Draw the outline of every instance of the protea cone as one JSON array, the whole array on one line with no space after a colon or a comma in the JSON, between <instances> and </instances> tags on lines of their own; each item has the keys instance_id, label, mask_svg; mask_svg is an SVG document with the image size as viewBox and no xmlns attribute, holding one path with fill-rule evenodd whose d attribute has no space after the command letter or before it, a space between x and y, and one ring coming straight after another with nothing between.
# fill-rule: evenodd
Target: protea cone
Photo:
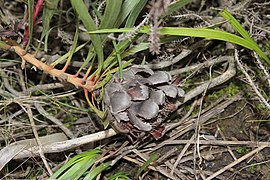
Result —
<instances>
[{"instance_id":1,"label":"protea cone","mask_svg":"<svg viewBox=\"0 0 270 180\"><path fill-rule=\"evenodd\" d=\"M172 83L172 78L170 74L164 71L155 71L155 72L146 66L133 65L132 67L123 70L123 79L121 80L117 72L112 79L108 82L105 88L104 101L105 106L111 126L118 132L129 134L136 138L152 135L156 140L163 136L165 128L162 122L165 120L169 113L175 110L174 102L177 97L184 97L184 91Z\"/></svg>"}]
</instances>

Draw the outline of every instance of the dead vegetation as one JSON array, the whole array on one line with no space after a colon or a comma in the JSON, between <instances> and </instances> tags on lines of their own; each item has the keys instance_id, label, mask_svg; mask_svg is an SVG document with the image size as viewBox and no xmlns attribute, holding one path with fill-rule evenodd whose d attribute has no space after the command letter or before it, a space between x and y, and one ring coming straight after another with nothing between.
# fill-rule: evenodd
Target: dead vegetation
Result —
<instances>
[{"instance_id":1,"label":"dead vegetation","mask_svg":"<svg viewBox=\"0 0 270 180\"><path fill-rule=\"evenodd\" d=\"M94 78L86 79L88 67L96 64L88 64L78 76L73 76L82 65L87 53L84 48L75 55L66 72L60 69L66 66L60 63L54 68L48 65L58 56L62 56L72 48L68 40L69 35L74 38L75 27L69 25L75 22L72 18L59 13L57 18L52 20L52 26L58 27L51 30L49 41L49 51L40 51L35 54L34 47L38 47L41 24L36 26L31 49L27 52L18 46L11 46L5 50L1 50L0 71L1 78L0 99L0 138L1 142L0 163L1 177L9 179L24 179L28 178L45 179L49 177L72 156L91 149L99 148L103 151L94 166L107 161L116 170L109 169L96 178L105 179L110 175L119 171L128 172L131 178L146 179L212 179L266 179L270 177L269 160L270 135L269 128L269 88L270 84L268 66L256 54L241 47L224 42L191 37L178 39L152 48L159 55L152 55L146 50L134 55L134 63L141 63L144 57L148 67L155 71L164 70L177 81L177 85L186 91L184 97L177 99L175 103L176 110L166 118L164 126L164 136L157 140L152 138L142 139L132 142L124 135L117 133L109 127L105 130L102 121L89 105L84 96L85 90L92 91L95 83L102 82ZM152 21L161 26L200 27L211 27L221 23L221 28L234 32L232 28L217 15L218 11L227 8L241 23L265 52L269 54L269 40L270 36L269 11L270 3L265 1L220 1L194 1L171 15L164 18L162 22ZM4 11L12 21L23 18L24 12L21 1L0 1ZM144 165L152 157L157 157L139 174L138 169ZM71 7L69 3L60 1L62 7L66 12ZM93 106L101 109L101 101L97 98ZM101 90L90 94L90 100L95 95L101 94ZM82 30L78 41L84 43ZM142 36L136 44L148 38ZM23 43L19 36L16 43ZM113 48L107 45L108 51Z\"/></svg>"}]
</instances>

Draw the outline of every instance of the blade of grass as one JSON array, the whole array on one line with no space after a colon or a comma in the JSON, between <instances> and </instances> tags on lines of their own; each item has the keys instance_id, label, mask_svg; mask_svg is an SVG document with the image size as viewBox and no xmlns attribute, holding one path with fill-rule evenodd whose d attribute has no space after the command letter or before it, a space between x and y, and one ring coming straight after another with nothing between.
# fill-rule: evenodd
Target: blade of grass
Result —
<instances>
[{"instance_id":1,"label":"blade of grass","mask_svg":"<svg viewBox=\"0 0 270 180\"><path fill-rule=\"evenodd\" d=\"M92 180L99 174L103 171L109 168L110 167L110 163L112 162L105 162L107 163L103 163L99 165L99 166L95 168L91 171L90 172L84 179L85 180Z\"/></svg>"},{"instance_id":2,"label":"blade of grass","mask_svg":"<svg viewBox=\"0 0 270 180\"><path fill-rule=\"evenodd\" d=\"M28 24L29 36L27 44L25 50L27 51L30 45L32 39L33 33L34 20L33 20L34 4L34 0L28 0Z\"/></svg>"},{"instance_id":3,"label":"blade of grass","mask_svg":"<svg viewBox=\"0 0 270 180\"><path fill-rule=\"evenodd\" d=\"M71 166L64 174L57 178L58 180L62 180L69 179L76 180L76 178L74 176L75 173L83 167L84 167L84 166L87 162L88 160L89 162L89 159L83 158L79 161L78 161Z\"/></svg>"},{"instance_id":4,"label":"blade of grass","mask_svg":"<svg viewBox=\"0 0 270 180\"><path fill-rule=\"evenodd\" d=\"M158 154L156 153L154 154L140 167L136 173L135 178L135 179L139 179L139 176L143 171L144 170L153 162L156 160L157 160L158 156Z\"/></svg>"},{"instance_id":5,"label":"blade of grass","mask_svg":"<svg viewBox=\"0 0 270 180\"><path fill-rule=\"evenodd\" d=\"M255 43L255 42L250 36L250 35L242 26L233 16L227 9L223 9L225 10L222 10L219 14L230 23L230 24L236 31L242 35L242 37L246 39L247 40L251 41Z\"/></svg>"},{"instance_id":6,"label":"blade of grass","mask_svg":"<svg viewBox=\"0 0 270 180\"><path fill-rule=\"evenodd\" d=\"M73 179L79 179L87 170L91 168L94 163L95 163L98 158L98 156L96 156L94 157L89 160L87 159L86 163L83 164L80 169L75 172L72 178Z\"/></svg>"},{"instance_id":7,"label":"blade of grass","mask_svg":"<svg viewBox=\"0 0 270 180\"><path fill-rule=\"evenodd\" d=\"M104 14L102 17L101 22L99 29L111 28L115 27L115 24L118 18L119 18L118 16L120 12L123 0L107 0L106 3L107 3Z\"/></svg>"},{"instance_id":8,"label":"blade of grass","mask_svg":"<svg viewBox=\"0 0 270 180\"><path fill-rule=\"evenodd\" d=\"M144 50L148 49L149 47L149 43L141 43L137 45L133 46L130 48L126 50L125 49L129 46L129 43L124 44L120 44L120 43L117 45L117 49L118 47L119 51L123 51L122 55L120 52L122 59L130 55L132 55ZM117 61L116 56L116 54L114 50L108 57L105 61L104 63L104 67L106 68L112 64L116 61ZM123 48L124 50L122 50ZM120 46L121 45L123 46Z\"/></svg>"},{"instance_id":9,"label":"blade of grass","mask_svg":"<svg viewBox=\"0 0 270 180\"><path fill-rule=\"evenodd\" d=\"M129 1L131 0L125 0L122 5L122 8L119 14L119 18L118 18L116 23L116 27L119 27L126 19L130 14L132 10L134 10L136 6L141 0L135 0Z\"/></svg>"},{"instance_id":10,"label":"blade of grass","mask_svg":"<svg viewBox=\"0 0 270 180\"><path fill-rule=\"evenodd\" d=\"M68 52L56 60L52 63L49 65L53 67L60 63L69 57L71 52L70 51ZM75 49L75 53L76 52L80 50L88 44L90 42L87 42L79 46Z\"/></svg>"},{"instance_id":11,"label":"blade of grass","mask_svg":"<svg viewBox=\"0 0 270 180\"><path fill-rule=\"evenodd\" d=\"M98 159L96 158L100 155L96 155L89 157L85 157L81 159L81 160L77 162L61 176L57 179L63 179L61 180L69 179L76 180L80 178L87 170L91 168L91 167L95 162Z\"/></svg>"},{"instance_id":12,"label":"blade of grass","mask_svg":"<svg viewBox=\"0 0 270 180\"><path fill-rule=\"evenodd\" d=\"M223 18L227 20L236 31L241 34L241 36L252 43L254 47L255 47L259 50L256 51L260 57L261 57L265 60L268 65L270 65L270 60L267 55L263 52L261 50L258 44L252 39L250 35L241 25L233 16L227 9L225 9L219 13L223 16Z\"/></svg>"},{"instance_id":13,"label":"blade of grass","mask_svg":"<svg viewBox=\"0 0 270 180\"><path fill-rule=\"evenodd\" d=\"M134 26L136 21L142 10L145 6L147 2L147 0L140 0L136 2L134 0L129 2L131 2L134 3L130 6L135 8L131 9L131 11L127 19L125 26L126 28L130 28ZM136 3L136 6L135 4Z\"/></svg>"},{"instance_id":14,"label":"blade of grass","mask_svg":"<svg viewBox=\"0 0 270 180\"><path fill-rule=\"evenodd\" d=\"M120 79L121 81L123 78L123 73L122 60L120 55L119 52L118 48L115 41L113 39L112 43L113 41L114 50L115 48L116 55L118 62L119 71Z\"/></svg>"},{"instance_id":15,"label":"blade of grass","mask_svg":"<svg viewBox=\"0 0 270 180\"><path fill-rule=\"evenodd\" d=\"M46 35L50 29L50 22L53 16L55 11L56 11L59 1L60 0L45 0L45 4L43 9L42 22L43 29L42 32L40 41L40 45L43 39Z\"/></svg>"},{"instance_id":16,"label":"blade of grass","mask_svg":"<svg viewBox=\"0 0 270 180\"><path fill-rule=\"evenodd\" d=\"M78 76L82 70L85 66L89 65L90 60L91 61L90 65L91 66L87 67L92 69L94 62L94 58L96 54L94 52L90 52L90 49L88 53L88 54L85 60L81 66L80 67L78 71L77 71L75 76Z\"/></svg>"},{"instance_id":17,"label":"blade of grass","mask_svg":"<svg viewBox=\"0 0 270 180\"><path fill-rule=\"evenodd\" d=\"M193 1L191 0L179 0L174 3L169 5L166 11L164 16L168 16L172 14L174 12L178 10L186 5L191 2Z\"/></svg>"},{"instance_id":18,"label":"blade of grass","mask_svg":"<svg viewBox=\"0 0 270 180\"><path fill-rule=\"evenodd\" d=\"M12 47L6 43L5 42L0 40L0 48L6 50L8 50Z\"/></svg>"},{"instance_id":19,"label":"blade of grass","mask_svg":"<svg viewBox=\"0 0 270 180\"><path fill-rule=\"evenodd\" d=\"M81 160L81 159L85 157L89 157L91 160L91 157L94 157L101 154L101 150L97 149L84 153L80 153L82 154L77 155L72 158L65 164L53 174L50 178L53 179L57 178L71 167L76 163Z\"/></svg>"},{"instance_id":20,"label":"blade of grass","mask_svg":"<svg viewBox=\"0 0 270 180\"><path fill-rule=\"evenodd\" d=\"M249 40L247 40L241 37L224 31L212 29L204 28L196 28L168 27L164 27L159 29L159 33L163 35L184 36L197 37L213 39L220 40L233 43L255 51L270 65L270 61L266 54L255 44ZM114 32L117 33L124 32L128 32L132 31L132 28L122 28L120 29L106 29L94 31L88 33L110 33ZM143 27L140 31L140 33L149 33L149 27Z\"/></svg>"},{"instance_id":21,"label":"blade of grass","mask_svg":"<svg viewBox=\"0 0 270 180\"><path fill-rule=\"evenodd\" d=\"M85 97L91 109L101 118L103 118L105 113L104 112L99 110L94 104L94 103L91 102L88 95L88 91L85 89L84 88ZM103 127L107 127L109 125L107 123L102 125L105 126Z\"/></svg>"},{"instance_id":22,"label":"blade of grass","mask_svg":"<svg viewBox=\"0 0 270 180\"><path fill-rule=\"evenodd\" d=\"M77 43L78 43L79 31L79 21L76 15L76 28L74 38L70 52L70 54L63 69L63 71L67 71L66 70L70 63L72 59L74 52L75 54Z\"/></svg>"},{"instance_id":23,"label":"blade of grass","mask_svg":"<svg viewBox=\"0 0 270 180\"><path fill-rule=\"evenodd\" d=\"M96 25L93 19L88 12L88 10L85 5L83 1L84 0L71 0L71 3L73 7L79 15L79 17L82 21L87 31L93 31L97 29ZM104 59L103 48L100 36L96 34L89 35L92 42L96 53L97 53L98 59L98 67L97 76L99 75L103 67Z\"/></svg>"},{"instance_id":24,"label":"blade of grass","mask_svg":"<svg viewBox=\"0 0 270 180\"><path fill-rule=\"evenodd\" d=\"M2 10L2 7L0 7L0 18L2 22L6 25L10 25L10 22L6 17Z\"/></svg>"},{"instance_id":25,"label":"blade of grass","mask_svg":"<svg viewBox=\"0 0 270 180\"><path fill-rule=\"evenodd\" d=\"M207 38L225 41L240 45L251 50L253 50L257 52L259 56L263 58L267 63L269 65L270 65L270 61L268 57L267 56L253 40L251 41L230 33L218 30L209 29L201 28L178 28L170 27L160 28L160 33L166 35L174 35L185 36L198 37Z\"/></svg>"},{"instance_id":26,"label":"blade of grass","mask_svg":"<svg viewBox=\"0 0 270 180\"><path fill-rule=\"evenodd\" d=\"M128 178L129 174L124 172L123 172L119 172L115 174L107 178L109 179L106 180L130 180L129 176Z\"/></svg>"}]
</instances>

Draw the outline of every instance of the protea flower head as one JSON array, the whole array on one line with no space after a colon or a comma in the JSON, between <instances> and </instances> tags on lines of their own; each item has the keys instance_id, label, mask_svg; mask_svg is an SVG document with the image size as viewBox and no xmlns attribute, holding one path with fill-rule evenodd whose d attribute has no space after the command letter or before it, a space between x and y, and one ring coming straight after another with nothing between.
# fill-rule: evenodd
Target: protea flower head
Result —
<instances>
[{"instance_id":1,"label":"protea flower head","mask_svg":"<svg viewBox=\"0 0 270 180\"><path fill-rule=\"evenodd\" d=\"M174 102L175 98L184 96L184 91L172 83L172 78L170 74L165 71L153 71L145 65L134 65L131 67L123 70L123 79L121 80L117 72L112 79L106 84L104 95L104 102L105 106L111 126L118 132L129 134L136 138L138 138L147 135L152 135L156 140L163 136L165 128L163 122L169 113L175 110L173 102Z\"/></svg>"}]
</instances>

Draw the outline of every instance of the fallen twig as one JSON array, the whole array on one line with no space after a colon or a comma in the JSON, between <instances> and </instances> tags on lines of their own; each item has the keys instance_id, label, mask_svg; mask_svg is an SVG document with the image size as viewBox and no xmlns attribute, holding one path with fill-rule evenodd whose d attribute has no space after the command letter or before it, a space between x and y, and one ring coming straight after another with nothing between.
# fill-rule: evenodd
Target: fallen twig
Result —
<instances>
[{"instance_id":1,"label":"fallen twig","mask_svg":"<svg viewBox=\"0 0 270 180\"><path fill-rule=\"evenodd\" d=\"M72 149L89 143L94 142L111 137L117 134L113 129L109 129L104 131L103 131L88 135L82 137L64 141L52 143L51 144L43 145L43 152L46 153L57 153ZM39 147L38 146L34 146L29 148L28 148L18 153L14 158L15 159L19 159L27 157L33 157L38 156Z\"/></svg>"}]
</instances>

